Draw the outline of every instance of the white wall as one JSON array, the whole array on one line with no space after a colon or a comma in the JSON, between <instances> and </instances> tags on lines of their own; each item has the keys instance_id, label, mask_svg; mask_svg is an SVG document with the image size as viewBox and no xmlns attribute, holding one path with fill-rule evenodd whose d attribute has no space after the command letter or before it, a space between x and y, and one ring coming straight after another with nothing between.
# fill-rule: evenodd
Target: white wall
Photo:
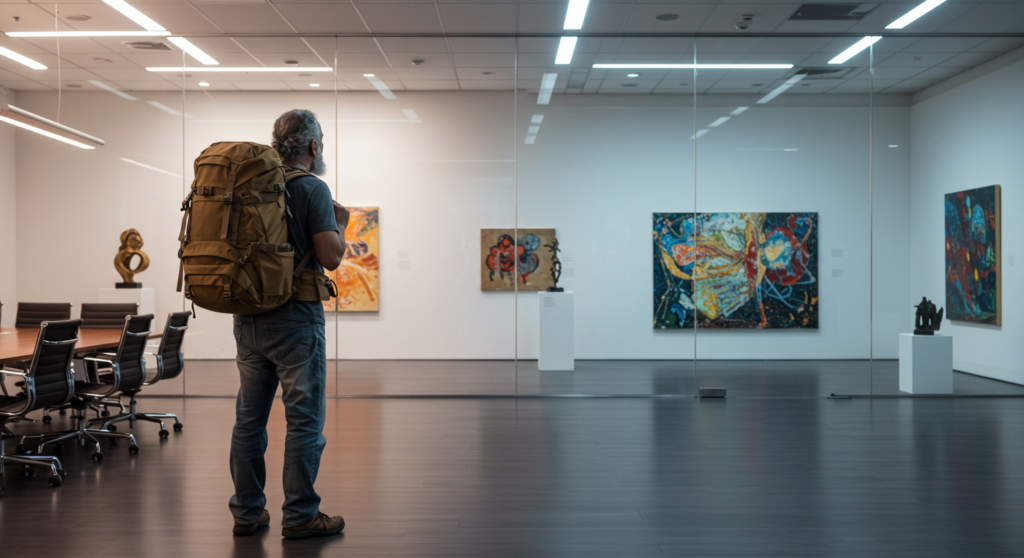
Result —
<instances>
[{"instance_id":1,"label":"white wall","mask_svg":"<svg viewBox=\"0 0 1024 558\"><path fill-rule=\"evenodd\" d=\"M989 63L988 68L1000 68L974 80L934 95L921 95L924 99L912 107L911 282L914 297L927 296L941 306L944 299L944 194L952 192L996 184L1002 185L1002 257L999 270L1002 274L1002 326L972 325L945 320L942 331L954 336L954 367L958 370L1007 381L1024 384L1024 324L1020 319L1020 309L1024 307L1021 291L1024 223L1015 216L1024 208L1024 101L1024 53L1023 49Z\"/></svg>"},{"instance_id":2,"label":"white wall","mask_svg":"<svg viewBox=\"0 0 1024 558\"><path fill-rule=\"evenodd\" d=\"M521 93L518 111L511 92L412 92L389 102L376 93L343 93L335 117L332 93L189 93L184 122L146 103L152 99L182 111L181 94L142 94L136 103L106 93L65 93L62 121L108 141L104 148L88 153L21 131L18 136L18 299L95 301L99 290L118 280L112 265L120 231L133 226L142 232L153 264L138 280L158 289L157 315L181 309L181 298L174 290L180 198L191 177L191 160L212 141L243 139L268 143L272 120L286 108L313 107L326 126L330 171L326 179L343 204L381 206L381 311L376 314L340 314L327 331L337 338L340 358L514 358L518 336L520 358L536 357L536 295L523 293L517 306L513 293L484 293L479 290L479 229L514 226L522 227L556 227L568 259L565 286L577 293L577 358L686 358L693 355L693 332L655 332L651 326L651 213L659 211L691 211L694 185L692 99L664 96L561 96L540 112L534 98ZM751 110L700 140L697 168L697 211L818 211L821 327L818 331L699 331L697 352L700 358L867 358L870 353L868 114L865 97L853 99L796 96ZM902 307L909 304L907 154L905 148L875 153L875 358L894 357ZM234 354L229 317L201 312L190 331L190 358L231 358ZM907 107L876 108L876 142L907 145L909 130ZM703 103L696 116L700 127L750 99L726 98ZM23 107L50 117L57 98L50 93L24 93ZM531 115L546 114L536 145L522 143ZM123 162L124 157L184 176L183 180ZM514 113L519 120L519 139L513 133ZM843 258L831 258L832 248L843 249ZM402 109L413 109L419 121L412 121Z\"/></svg>"},{"instance_id":3,"label":"white wall","mask_svg":"<svg viewBox=\"0 0 1024 558\"><path fill-rule=\"evenodd\" d=\"M0 300L4 305L0 327L13 327L16 314L17 290L17 244L16 239L17 225L16 138L15 127L6 125L0 126ZM15 92L0 88L0 102L16 104Z\"/></svg>"}]
</instances>

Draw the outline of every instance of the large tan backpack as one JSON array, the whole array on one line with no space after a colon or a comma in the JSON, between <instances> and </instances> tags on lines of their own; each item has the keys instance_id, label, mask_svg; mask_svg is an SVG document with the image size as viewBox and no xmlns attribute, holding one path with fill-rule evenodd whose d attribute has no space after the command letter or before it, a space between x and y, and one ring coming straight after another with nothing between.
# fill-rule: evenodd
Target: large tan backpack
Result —
<instances>
[{"instance_id":1,"label":"large tan backpack","mask_svg":"<svg viewBox=\"0 0 1024 558\"><path fill-rule=\"evenodd\" d=\"M314 252L312 247L298 266L294 267L294 248L287 242L287 227L291 214L287 204L286 181L309 174L285 167L277 151L265 145L243 142L219 142L205 149L194 163L195 180L182 205L183 216L180 236L180 265L177 289L196 305L215 312L249 315L263 313L290 301L312 301L329 300L333 290L330 280L324 275L306 267Z\"/></svg>"}]
</instances>

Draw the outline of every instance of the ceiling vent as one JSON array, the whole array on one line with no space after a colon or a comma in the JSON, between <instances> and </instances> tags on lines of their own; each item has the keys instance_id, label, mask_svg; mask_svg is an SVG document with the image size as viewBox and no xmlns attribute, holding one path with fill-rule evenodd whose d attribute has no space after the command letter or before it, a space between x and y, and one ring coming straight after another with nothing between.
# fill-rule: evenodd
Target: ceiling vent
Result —
<instances>
[{"instance_id":1,"label":"ceiling vent","mask_svg":"<svg viewBox=\"0 0 1024 558\"><path fill-rule=\"evenodd\" d=\"M855 21L860 20L878 6L878 3L859 3L841 4L810 3L800 6L789 19L794 20L839 21Z\"/></svg>"},{"instance_id":2,"label":"ceiling vent","mask_svg":"<svg viewBox=\"0 0 1024 558\"><path fill-rule=\"evenodd\" d=\"M157 41L121 41L121 44L132 50L147 51L172 51L171 47L165 43Z\"/></svg>"},{"instance_id":3,"label":"ceiling vent","mask_svg":"<svg viewBox=\"0 0 1024 558\"><path fill-rule=\"evenodd\" d=\"M805 68L796 72L796 74L804 74L806 80L818 80L839 79L843 79L856 68L849 67L851 68Z\"/></svg>"}]
</instances>

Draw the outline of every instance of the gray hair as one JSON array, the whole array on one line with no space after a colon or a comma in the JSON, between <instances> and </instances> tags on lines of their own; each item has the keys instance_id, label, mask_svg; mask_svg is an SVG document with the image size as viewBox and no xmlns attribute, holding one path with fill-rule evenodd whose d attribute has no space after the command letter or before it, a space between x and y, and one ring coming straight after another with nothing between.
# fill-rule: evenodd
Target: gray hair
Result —
<instances>
[{"instance_id":1,"label":"gray hair","mask_svg":"<svg viewBox=\"0 0 1024 558\"><path fill-rule=\"evenodd\" d=\"M319 144L321 132L321 128L315 114L309 110L295 109L282 114L275 122L272 137L272 147L285 159L298 159L306 155L311 141L316 140Z\"/></svg>"}]
</instances>

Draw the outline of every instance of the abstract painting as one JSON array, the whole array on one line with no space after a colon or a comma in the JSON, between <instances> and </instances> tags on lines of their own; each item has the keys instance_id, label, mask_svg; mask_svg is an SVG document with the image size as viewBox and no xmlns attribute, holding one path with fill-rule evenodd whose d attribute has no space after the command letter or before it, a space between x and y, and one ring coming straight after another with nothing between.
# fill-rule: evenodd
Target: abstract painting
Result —
<instances>
[{"instance_id":1,"label":"abstract painting","mask_svg":"<svg viewBox=\"0 0 1024 558\"><path fill-rule=\"evenodd\" d=\"M345 232L346 254L338 269L332 273L338 289L338 295L323 303L325 311L354 312L378 312L380 307L379 286L379 207L348 207L350 214L349 224Z\"/></svg>"},{"instance_id":2,"label":"abstract painting","mask_svg":"<svg viewBox=\"0 0 1024 558\"><path fill-rule=\"evenodd\" d=\"M950 320L997 325L1001 325L1001 246L1000 219L1001 193L999 185L945 194L945 266L946 315Z\"/></svg>"},{"instance_id":3,"label":"abstract painting","mask_svg":"<svg viewBox=\"0 0 1024 558\"><path fill-rule=\"evenodd\" d=\"M660 329L713 328L739 329L818 328L817 213L697 213L655 213L653 217L654 283L654 328Z\"/></svg>"},{"instance_id":4,"label":"abstract painting","mask_svg":"<svg viewBox=\"0 0 1024 558\"><path fill-rule=\"evenodd\" d=\"M551 243L557 233L553 229L481 229L481 291L512 291L517 289L523 291L543 291L554 285L550 272L551 262L543 246Z\"/></svg>"}]
</instances>

